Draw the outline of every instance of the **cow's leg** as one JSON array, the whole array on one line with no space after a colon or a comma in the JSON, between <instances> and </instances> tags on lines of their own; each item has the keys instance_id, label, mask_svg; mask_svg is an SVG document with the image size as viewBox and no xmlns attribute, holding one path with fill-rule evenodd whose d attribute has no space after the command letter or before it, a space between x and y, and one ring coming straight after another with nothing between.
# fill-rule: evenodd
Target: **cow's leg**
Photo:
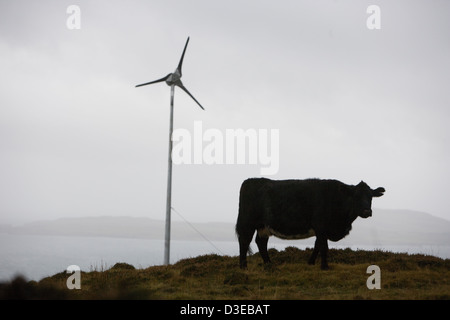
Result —
<instances>
[{"instance_id":1,"label":"cow's leg","mask_svg":"<svg viewBox=\"0 0 450 320\"><path fill-rule=\"evenodd\" d=\"M327 260L328 252L328 243L326 238L325 238L322 243L322 246L320 251L321 257L321 269L324 270L328 270L329 268Z\"/></svg>"},{"instance_id":2,"label":"cow's leg","mask_svg":"<svg viewBox=\"0 0 450 320\"><path fill-rule=\"evenodd\" d=\"M321 256L321 269L326 270L324 269L328 269L327 259L328 247L327 238L323 236L318 235L316 239L314 249L308 263L312 265L315 264L315 261L319 252L320 252Z\"/></svg>"},{"instance_id":3,"label":"cow's leg","mask_svg":"<svg viewBox=\"0 0 450 320\"><path fill-rule=\"evenodd\" d=\"M247 254L249 247L251 241L253 237L254 231L253 232L240 234L238 235L240 251L240 268L242 269L246 269L247 267Z\"/></svg>"},{"instance_id":4,"label":"cow's leg","mask_svg":"<svg viewBox=\"0 0 450 320\"><path fill-rule=\"evenodd\" d=\"M319 239L319 237L316 237L315 245L312 253L309 260L308 259L308 264L313 265L315 264L315 261L319 252L320 248Z\"/></svg>"},{"instance_id":5,"label":"cow's leg","mask_svg":"<svg viewBox=\"0 0 450 320\"><path fill-rule=\"evenodd\" d=\"M271 262L269 257L267 249L267 245L269 237L267 236L260 236L258 232L255 239L255 241L259 250L259 252L264 262L265 263L269 263Z\"/></svg>"}]
</instances>

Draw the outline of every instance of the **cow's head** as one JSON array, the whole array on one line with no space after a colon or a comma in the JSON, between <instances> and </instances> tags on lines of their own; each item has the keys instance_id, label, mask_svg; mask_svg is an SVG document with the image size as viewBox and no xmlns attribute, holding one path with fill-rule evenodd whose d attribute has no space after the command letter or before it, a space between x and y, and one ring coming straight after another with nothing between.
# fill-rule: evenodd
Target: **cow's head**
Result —
<instances>
[{"instance_id":1,"label":"cow's head","mask_svg":"<svg viewBox=\"0 0 450 320\"><path fill-rule=\"evenodd\" d=\"M373 197L381 197L386 190L382 187L373 190L364 182L362 181L354 188L353 201L355 213L359 216L363 218L367 218L372 216L372 212L371 205Z\"/></svg>"}]
</instances>

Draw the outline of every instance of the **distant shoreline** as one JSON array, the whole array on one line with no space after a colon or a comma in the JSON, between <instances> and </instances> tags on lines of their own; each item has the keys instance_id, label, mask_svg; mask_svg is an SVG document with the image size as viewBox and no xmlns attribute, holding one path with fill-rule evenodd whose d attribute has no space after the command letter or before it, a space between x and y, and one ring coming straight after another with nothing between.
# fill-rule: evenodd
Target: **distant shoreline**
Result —
<instances>
[{"instance_id":1,"label":"distant shoreline","mask_svg":"<svg viewBox=\"0 0 450 320\"><path fill-rule=\"evenodd\" d=\"M450 221L417 211L402 210L374 209L373 217L366 219L359 218L353 223L351 232L347 237L338 242L338 244L349 245L355 244L377 246L394 245L440 245L445 246L450 243ZM16 226L0 224L0 232L11 234L36 235L110 237L136 239L164 239L164 221L141 217L109 216L96 216L98 217L64 218L31 222ZM184 240L201 241L207 239L211 241L236 241L235 227L234 223L220 222L187 223L182 221L172 221L172 229L171 236L173 240ZM268 242L285 243L289 242L272 237ZM314 237L300 241L304 244L314 241Z\"/></svg>"}]
</instances>

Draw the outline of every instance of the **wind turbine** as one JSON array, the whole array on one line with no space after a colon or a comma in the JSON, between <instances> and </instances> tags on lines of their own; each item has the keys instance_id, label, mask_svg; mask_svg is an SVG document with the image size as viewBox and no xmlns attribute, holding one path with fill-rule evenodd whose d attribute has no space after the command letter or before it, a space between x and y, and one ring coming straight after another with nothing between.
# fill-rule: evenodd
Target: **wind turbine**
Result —
<instances>
[{"instance_id":1,"label":"wind turbine","mask_svg":"<svg viewBox=\"0 0 450 320\"><path fill-rule=\"evenodd\" d=\"M170 114L169 144L168 167L167 194L166 210L165 233L165 241L164 262L165 266L169 264L170 250L170 241L171 219L171 202L172 168L172 144L173 122L174 96L174 92L175 86L177 86L187 93L198 105L201 109L205 110L202 106L187 89L186 89L181 81L182 71L182 65L187 46L189 42L189 37L188 37L180 60L178 65L174 72L169 74L162 78L157 80L137 85L135 87L139 87L156 83L165 81L167 85L171 87Z\"/></svg>"}]
</instances>

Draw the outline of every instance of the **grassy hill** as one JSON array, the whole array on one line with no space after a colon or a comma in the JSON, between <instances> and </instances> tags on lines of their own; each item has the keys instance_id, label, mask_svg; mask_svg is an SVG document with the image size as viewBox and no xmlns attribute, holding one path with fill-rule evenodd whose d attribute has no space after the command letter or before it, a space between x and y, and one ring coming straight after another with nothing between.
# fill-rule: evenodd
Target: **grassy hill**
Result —
<instances>
[{"instance_id":1,"label":"grassy hill","mask_svg":"<svg viewBox=\"0 0 450 320\"><path fill-rule=\"evenodd\" d=\"M182 260L170 266L155 266L144 269L137 269L126 263L118 263L108 270L99 270L88 272L81 272L81 290L68 290L66 284L67 279L70 275L64 272L45 278L38 282L25 280L19 277L7 283L0 284L0 298L37 299L224 299L254 299L258 300L289 299L450 299L450 259L441 259L433 256L404 254L381 251L353 251L349 249L331 249L329 255L330 270L322 271L318 265L313 266L306 264L312 249L300 250L294 247L289 247L282 251L271 249L269 253L273 263L264 267L258 254L251 255L248 260L249 270L239 270L238 265L238 257L207 255ZM381 289L369 290L365 284L370 274L366 273L368 265L378 265L381 270Z\"/></svg>"}]
</instances>

